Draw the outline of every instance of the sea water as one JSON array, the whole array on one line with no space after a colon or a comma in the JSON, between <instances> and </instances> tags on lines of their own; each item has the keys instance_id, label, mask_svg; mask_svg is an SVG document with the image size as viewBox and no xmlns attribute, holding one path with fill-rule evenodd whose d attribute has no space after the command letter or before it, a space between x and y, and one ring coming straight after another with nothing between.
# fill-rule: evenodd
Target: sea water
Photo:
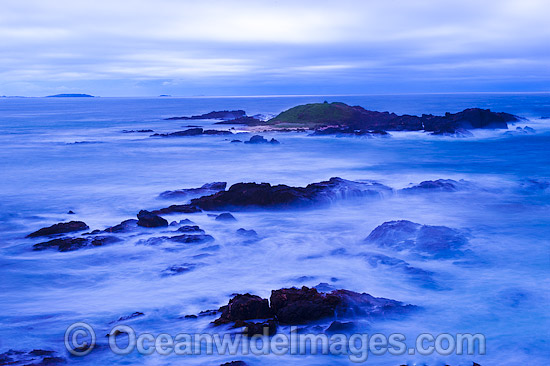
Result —
<instances>
[{"instance_id":1,"label":"sea water","mask_svg":"<svg viewBox=\"0 0 550 366\"><path fill-rule=\"evenodd\" d=\"M115 355L105 346L84 357L69 356L62 341L66 327L81 320L93 326L102 345L115 320L138 311L146 315L126 322L138 332L178 334L221 331L209 324L214 318L184 319L185 315L216 308L227 303L234 293L250 293L269 298L271 290L294 286L314 286L320 283L417 305L422 310L395 320L357 321L360 333L402 333L412 338L421 333L482 333L487 339L487 355L370 356L365 364L386 365L471 365L474 361L483 365L547 364L549 358L550 254L550 119L550 94L459 94L445 95L244 97L228 98L0 98L0 345L0 351L43 349L54 350L74 364L146 364L150 365L215 364L241 359L252 365L289 363L311 365L350 364L347 356L283 356L219 355L205 356ZM220 222L205 213L164 216L170 221L189 218L216 239L213 243L186 246L178 249L140 244L143 236L125 233L123 242L108 246L62 253L53 250L34 252L31 245L44 240L24 238L28 233L57 222L83 220L93 229L103 229L135 216L142 209L154 210L180 201L159 199L159 192L196 187L208 182L264 182L302 186L337 176L351 180L375 180L397 191L384 197L347 200L308 210L234 212L237 222ZM391 132L391 138L312 136L302 132L261 134L280 141L279 145L230 144L231 138L248 139L251 135L153 138L150 133L121 133L125 130L153 129L156 134L183 130L189 125L226 129L210 120L168 121L167 117L200 114L214 110L243 109L249 114L273 115L298 104L326 101L341 101L373 110L412 114L456 112L472 106L516 114L525 118L504 130L477 130L471 138L436 136L420 132ZM426 259L372 246L364 240L374 228L387 221L403 219L426 225L444 225L467 235L470 260ZM468 181L462 191L403 195L396 190L424 181L443 178ZM429 279L411 276L390 266L371 266L364 254L374 251L395 257L432 274ZM251 243L234 234L238 228L256 230L260 239ZM186 264L193 270L174 276L161 275L167 267ZM168 229L151 229L147 237L167 235ZM534 127L535 133L514 132L517 127Z\"/></svg>"}]
</instances>

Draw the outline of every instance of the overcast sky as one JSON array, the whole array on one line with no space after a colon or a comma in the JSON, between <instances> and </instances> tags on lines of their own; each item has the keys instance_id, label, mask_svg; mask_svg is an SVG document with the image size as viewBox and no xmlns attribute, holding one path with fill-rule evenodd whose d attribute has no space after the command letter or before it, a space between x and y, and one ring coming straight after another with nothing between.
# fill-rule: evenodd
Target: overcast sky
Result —
<instances>
[{"instance_id":1,"label":"overcast sky","mask_svg":"<svg viewBox=\"0 0 550 366\"><path fill-rule=\"evenodd\" d=\"M550 91L550 0L318 0L312 1L288 0L200 0L0 0L0 95L18 95L37 96L59 93L81 92L104 96L152 96L162 94L179 95L354 94L491 91Z\"/></svg>"}]
</instances>

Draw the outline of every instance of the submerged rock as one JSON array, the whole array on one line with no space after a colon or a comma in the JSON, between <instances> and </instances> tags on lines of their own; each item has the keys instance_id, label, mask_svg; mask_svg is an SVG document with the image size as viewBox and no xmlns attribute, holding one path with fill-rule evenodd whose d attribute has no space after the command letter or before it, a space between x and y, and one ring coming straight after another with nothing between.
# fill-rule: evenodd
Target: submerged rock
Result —
<instances>
[{"instance_id":1,"label":"submerged rock","mask_svg":"<svg viewBox=\"0 0 550 366\"><path fill-rule=\"evenodd\" d=\"M145 210L141 210L137 215L138 219L137 225L139 226L151 228L156 227L164 227L168 226L168 221L163 218L155 214Z\"/></svg>"},{"instance_id":2,"label":"submerged rock","mask_svg":"<svg viewBox=\"0 0 550 366\"><path fill-rule=\"evenodd\" d=\"M433 191L450 192L454 192L458 190L459 182L449 179L439 179L433 181L431 180L422 182L417 185L407 188L405 188L401 191L406 192L412 192Z\"/></svg>"},{"instance_id":3,"label":"submerged rock","mask_svg":"<svg viewBox=\"0 0 550 366\"><path fill-rule=\"evenodd\" d=\"M122 241L118 238L113 236L95 236L97 237L75 238L60 238L51 240L33 245L33 251L40 251L48 249L56 249L61 252L67 252L89 247L93 247L102 246Z\"/></svg>"},{"instance_id":4,"label":"submerged rock","mask_svg":"<svg viewBox=\"0 0 550 366\"><path fill-rule=\"evenodd\" d=\"M199 188L181 189L182 190L168 191L163 192L158 196L161 198L168 199L179 198L183 198L191 196L200 196L213 194L226 189L227 183L225 182L213 182L205 184Z\"/></svg>"},{"instance_id":5,"label":"submerged rock","mask_svg":"<svg viewBox=\"0 0 550 366\"><path fill-rule=\"evenodd\" d=\"M172 276L181 274L194 270L197 266L196 264L190 263L184 263L180 265L174 265L167 268L163 271L161 275L164 277L168 276Z\"/></svg>"},{"instance_id":6,"label":"submerged rock","mask_svg":"<svg viewBox=\"0 0 550 366\"><path fill-rule=\"evenodd\" d=\"M374 243L381 247L385 247L394 249L398 251L408 250L426 256L434 258L450 258L464 255L461 249L468 241L466 236L454 229L443 226L433 226L423 225L404 220L386 222L374 229L364 241Z\"/></svg>"},{"instance_id":7,"label":"submerged rock","mask_svg":"<svg viewBox=\"0 0 550 366\"><path fill-rule=\"evenodd\" d=\"M329 203L335 200L347 198L369 196L378 196L382 194L392 192L391 188L375 182L355 182L337 178L332 178L328 181L310 184L306 187L292 187L284 185L272 186L267 183L236 183L226 191L219 192L213 195L191 200L191 206L200 208L207 211L219 211L223 210L236 211L257 208L307 208L318 204Z\"/></svg>"},{"instance_id":8,"label":"submerged rock","mask_svg":"<svg viewBox=\"0 0 550 366\"><path fill-rule=\"evenodd\" d=\"M44 236L49 236L66 233L86 230L90 228L82 221L70 221L70 222L54 224L54 225L48 227L42 228L26 236L29 238Z\"/></svg>"},{"instance_id":9,"label":"submerged rock","mask_svg":"<svg viewBox=\"0 0 550 366\"><path fill-rule=\"evenodd\" d=\"M211 135L230 135L234 134L230 131L222 130L204 130L199 127L195 127L182 131L178 131L170 133L163 134L157 133L150 136L153 137L182 137L188 136Z\"/></svg>"},{"instance_id":10,"label":"submerged rock","mask_svg":"<svg viewBox=\"0 0 550 366\"><path fill-rule=\"evenodd\" d=\"M24 351L10 350L0 354L0 365L25 365L30 366L34 365L39 366L44 365L57 365L66 364L67 362L66 358L59 357L55 351L48 350L36 349L28 352Z\"/></svg>"},{"instance_id":11,"label":"submerged rock","mask_svg":"<svg viewBox=\"0 0 550 366\"><path fill-rule=\"evenodd\" d=\"M235 322L234 328L239 328L244 327L243 334L247 336L251 337L255 335L264 335L272 336L276 334L277 328L277 323L273 319L269 319L264 322L248 322L240 320Z\"/></svg>"},{"instance_id":12,"label":"submerged rock","mask_svg":"<svg viewBox=\"0 0 550 366\"><path fill-rule=\"evenodd\" d=\"M127 232L137 228L137 226L138 220L134 219L131 219L123 221L121 223L112 227L110 227L104 230L104 232L113 233L118 233Z\"/></svg>"},{"instance_id":13,"label":"submerged rock","mask_svg":"<svg viewBox=\"0 0 550 366\"><path fill-rule=\"evenodd\" d=\"M204 230L200 229L200 227L196 225L185 225L177 229L178 232L187 233L199 233L204 234Z\"/></svg>"},{"instance_id":14,"label":"submerged rock","mask_svg":"<svg viewBox=\"0 0 550 366\"><path fill-rule=\"evenodd\" d=\"M223 213L217 216L216 216L215 220L218 221L237 221L235 217L230 213Z\"/></svg>"},{"instance_id":15,"label":"submerged rock","mask_svg":"<svg viewBox=\"0 0 550 366\"><path fill-rule=\"evenodd\" d=\"M152 211L153 214L162 214L181 213L194 213L201 212L201 210L195 206L193 205L187 204L183 204L185 205L172 205L166 208L164 208L157 210Z\"/></svg>"}]
</instances>

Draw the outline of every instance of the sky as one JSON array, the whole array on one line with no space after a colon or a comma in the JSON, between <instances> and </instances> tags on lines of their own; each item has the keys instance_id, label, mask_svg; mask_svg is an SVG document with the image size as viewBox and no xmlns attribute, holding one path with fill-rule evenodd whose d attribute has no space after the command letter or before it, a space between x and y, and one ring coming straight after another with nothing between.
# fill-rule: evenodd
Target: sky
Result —
<instances>
[{"instance_id":1,"label":"sky","mask_svg":"<svg viewBox=\"0 0 550 366\"><path fill-rule=\"evenodd\" d=\"M0 95L42 96L60 93L85 93L102 96L154 96L165 94L177 96L222 95L305 95L477 92L527 92L550 91L550 0L544 0L314 0L224 0L0 0Z\"/></svg>"}]
</instances>

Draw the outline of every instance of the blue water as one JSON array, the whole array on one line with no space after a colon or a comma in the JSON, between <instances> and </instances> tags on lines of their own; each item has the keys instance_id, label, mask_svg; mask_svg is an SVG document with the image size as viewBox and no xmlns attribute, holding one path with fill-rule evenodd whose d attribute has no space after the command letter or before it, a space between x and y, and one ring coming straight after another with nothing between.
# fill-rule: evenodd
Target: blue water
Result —
<instances>
[{"instance_id":1,"label":"blue water","mask_svg":"<svg viewBox=\"0 0 550 366\"><path fill-rule=\"evenodd\" d=\"M147 316L131 321L137 330L158 333L211 331L207 323L213 319L182 320L177 317L226 304L232 293L250 292L266 297L273 288L329 283L333 286L404 301L423 307L427 311L396 321L374 322L368 331L418 333L484 333L488 339L486 356L372 356L366 364L470 365L474 361L484 365L546 364L549 358L550 254L550 189L550 120L539 118L550 116L550 94L462 94L331 97L181 98L0 98L0 275L0 353L10 349L28 350L39 348L55 350L74 364L216 364L242 358L252 365L297 362L290 356L205 356L182 359L178 356L117 356L101 350L81 358L68 357L61 340L66 327L76 321L87 321L105 335L112 321L139 310ZM41 227L73 219L85 221L92 229L102 229L134 216L139 210L161 208L173 203L156 198L161 191L195 187L214 181L240 182L249 181L305 185L335 176L353 180L372 179L397 189L429 179L464 179L472 184L461 192L412 195L393 194L382 199L358 199L308 211L236 213L237 223L221 223L204 214L172 215L169 220L190 218L216 239L215 243L176 251L136 244L144 237L128 235L122 244L67 253L30 251L37 239L24 239L25 235ZM376 110L413 114L455 112L474 106L516 114L526 119L509 128L529 126L537 131L532 134L508 134L504 131L476 131L468 138L434 136L417 132L392 133L391 139L311 137L304 133L262 133L267 138L275 137L282 144L265 146L230 144L226 136L204 136L166 139L150 138L148 133L121 133L125 129L152 129L156 132L174 132L189 124L210 126L214 121L166 121L162 118L227 109L244 109L249 114L276 114L296 104L338 100ZM387 252L433 274L438 286L421 283L390 268L369 266L362 253L373 250L362 241L378 224L401 218L428 225L442 225L466 231L475 260L466 265L447 260L428 260ZM317 356L301 358L300 363L314 365L350 363L346 357ZM195 270L173 277L160 277L162 270L177 263L195 263ZM253 245L242 244L234 233L240 227L256 230L262 239ZM345 249L346 255L334 255L334 249ZM152 230L151 236L160 236L159 230Z\"/></svg>"}]
</instances>

